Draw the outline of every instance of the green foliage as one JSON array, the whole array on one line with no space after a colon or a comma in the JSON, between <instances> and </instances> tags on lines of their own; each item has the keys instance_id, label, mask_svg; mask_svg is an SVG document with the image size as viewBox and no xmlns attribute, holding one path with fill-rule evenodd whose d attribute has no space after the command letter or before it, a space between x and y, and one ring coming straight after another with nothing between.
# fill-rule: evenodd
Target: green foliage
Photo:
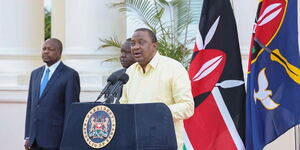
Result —
<instances>
[{"instance_id":1,"label":"green foliage","mask_svg":"<svg viewBox=\"0 0 300 150\"><path fill-rule=\"evenodd\" d=\"M104 43L104 44L99 47L100 48L112 47L121 48L122 44L122 42L116 37L111 37L108 39L100 39L100 41Z\"/></svg>"},{"instance_id":2,"label":"green foliage","mask_svg":"<svg viewBox=\"0 0 300 150\"><path fill-rule=\"evenodd\" d=\"M51 37L51 12L45 8L44 11L44 16L45 14L44 19L44 36L45 40Z\"/></svg>"},{"instance_id":3,"label":"green foliage","mask_svg":"<svg viewBox=\"0 0 300 150\"><path fill-rule=\"evenodd\" d=\"M179 61L184 65L187 66L189 60L188 56L190 56L191 50L186 46L191 42L193 42L193 39L189 38L187 33L188 31L188 26L192 21L190 9L190 0L173 0L169 2L165 0L125 0L124 2L116 3L112 3L112 8L117 8L121 12L126 12L127 16L132 20L141 25L146 25L150 29L156 33L158 40L158 46L157 48L160 54L170 57ZM100 40L107 45L114 46L115 42L111 37L110 39Z\"/></svg>"},{"instance_id":4,"label":"green foliage","mask_svg":"<svg viewBox=\"0 0 300 150\"><path fill-rule=\"evenodd\" d=\"M180 43L173 44L167 41L163 40L159 40L158 43L157 49L160 53L162 55L167 56L179 61L180 62L187 68L188 64L189 65L190 60L189 58L185 58L190 55L191 50L184 45Z\"/></svg>"}]
</instances>

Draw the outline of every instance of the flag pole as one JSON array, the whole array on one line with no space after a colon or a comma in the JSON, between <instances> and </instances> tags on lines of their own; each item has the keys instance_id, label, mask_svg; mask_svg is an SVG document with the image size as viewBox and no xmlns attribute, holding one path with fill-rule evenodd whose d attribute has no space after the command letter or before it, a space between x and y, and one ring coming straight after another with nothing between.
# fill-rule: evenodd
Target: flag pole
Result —
<instances>
[{"instance_id":1,"label":"flag pole","mask_svg":"<svg viewBox=\"0 0 300 150\"><path fill-rule=\"evenodd\" d=\"M300 144L299 146L300 142L299 144L300 137L299 136L300 126L298 125L297 124L294 128L295 138L295 150L300 150Z\"/></svg>"},{"instance_id":2,"label":"flag pole","mask_svg":"<svg viewBox=\"0 0 300 150\"><path fill-rule=\"evenodd\" d=\"M300 141L299 143L300 138L299 136L300 126L298 125L297 124L294 128L295 136L295 150L300 150ZM298 19L297 22L298 20L298 32L300 28L300 15L297 15ZM298 8L299 8L300 8L300 4L297 0L297 4ZM298 40L298 47L300 44L300 41ZM300 52L299 46L298 48L299 54ZM299 39L300 38L298 33L298 39ZM298 10L300 9L296 9ZM297 14L299 14L298 12Z\"/></svg>"}]
</instances>

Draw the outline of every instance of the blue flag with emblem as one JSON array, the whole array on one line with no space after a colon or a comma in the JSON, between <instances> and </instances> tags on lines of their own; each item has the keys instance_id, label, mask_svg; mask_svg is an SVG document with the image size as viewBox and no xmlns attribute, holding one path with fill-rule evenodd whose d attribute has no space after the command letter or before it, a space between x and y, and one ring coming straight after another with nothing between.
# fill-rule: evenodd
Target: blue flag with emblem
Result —
<instances>
[{"instance_id":1,"label":"blue flag with emblem","mask_svg":"<svg viewBox=\"0 0 300 150\"><path fill-rule=\"evenodd\" d=\"M259 5L254 26L249 61L247 90L246 111L246 150L260 150L264 148L264 146L271 142L291 128L300 123L300 64L298 44L297 11L297 0L262 0Z\"/></svg>"}]
</instances>

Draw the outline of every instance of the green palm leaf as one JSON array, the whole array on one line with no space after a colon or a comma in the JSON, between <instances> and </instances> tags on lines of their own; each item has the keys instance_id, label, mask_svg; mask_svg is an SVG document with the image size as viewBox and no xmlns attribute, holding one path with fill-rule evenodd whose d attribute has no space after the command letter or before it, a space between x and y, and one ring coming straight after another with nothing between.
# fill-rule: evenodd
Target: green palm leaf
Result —
<instances>
[{"instance_id":1,"label":"green palm leaf","mask_svg":"<svg viewBox=\"0 0 300 150\"><path fill-rule=\"evenodd\" d=\"M121 48L122 44L122 42L116 37L111 37L108 39L99 39L100 41L104 43L105 44L100 45L99 49L108 47L112 47Z\"/></svg>"},{"instance_id":2,"label":"green palm leaf","mask_svg":"<svg viewBox=\"0 0 300 150\"><path fill-rule=\"evenodd\" d=\"M114 3L113 2L112 7L118 8L120 12L128 12L129 17L133 19L138 23L144 24L151 29L154 30L158 23L158 21L155 17L156 13L156 9L154 6L153 2L146 0L126 0L123 2L118 3Z\"/></svg>"},{"instance_id":3,"label":"green palm leaf","mask_svg":"<svg viewBox=\"0 0 300 150\"><path fill-rule=\"evenodd\" d=\"M193 42L194 39L190 38L188 33L188 25L191 24L192 20L190 9L190 0L172 0L171 2L164 0L124 0L124 2L117 3L113 3L111 6L118 9L121 12L126 12L128 17L136 22L136 23L146 25L150 29L156 33L158 39L158 43L157 50L163 55L168 56L182 62L186 67L188 63L191 51L187 46L188 43ZM112 46L120 48L121 47L121 43L116 37L108 39L100 39L104 44L100 46L102 48Z\"/></svg>"}]
</instances>

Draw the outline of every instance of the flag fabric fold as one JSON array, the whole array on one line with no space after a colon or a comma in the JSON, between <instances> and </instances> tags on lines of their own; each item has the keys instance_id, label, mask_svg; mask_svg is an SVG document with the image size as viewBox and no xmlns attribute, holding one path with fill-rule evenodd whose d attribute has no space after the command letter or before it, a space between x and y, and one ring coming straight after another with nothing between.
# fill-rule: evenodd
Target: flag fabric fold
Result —
<instances>
[{"instance_id":1,"label":"flag fabric fold","mask_svg":"<svg viewBox=\"0 0 300 150\"><path fill-rule=\"evenodd\" d=\"M299 123L300 119L300 97L300 64L298 44L297 7L297 0L265 0L260 1L254 26L251 46L249 60L246 108L246 150L262 150L267 144L271 142L291 128Z\"/></svg>"},{"instance_id":2,"label":"flag fabric fold","mask_svg":"<svg viewBox=\"0 0 300 150\"><path fill-rule=\"evenodd\" d=\"M199 31L197 31L196 42L194 49L193 56L189 70L189 74L192 85L192 91L195 103L195 111L192 117L184 121L185 129L185 149L192 150L202 150L216 149L225 150L245 149L244 143L245 129L245 90L239 45L235 19L231 5L229 0L204 0L202 10L199 26Z\"/></svg>"}]
</instances>

